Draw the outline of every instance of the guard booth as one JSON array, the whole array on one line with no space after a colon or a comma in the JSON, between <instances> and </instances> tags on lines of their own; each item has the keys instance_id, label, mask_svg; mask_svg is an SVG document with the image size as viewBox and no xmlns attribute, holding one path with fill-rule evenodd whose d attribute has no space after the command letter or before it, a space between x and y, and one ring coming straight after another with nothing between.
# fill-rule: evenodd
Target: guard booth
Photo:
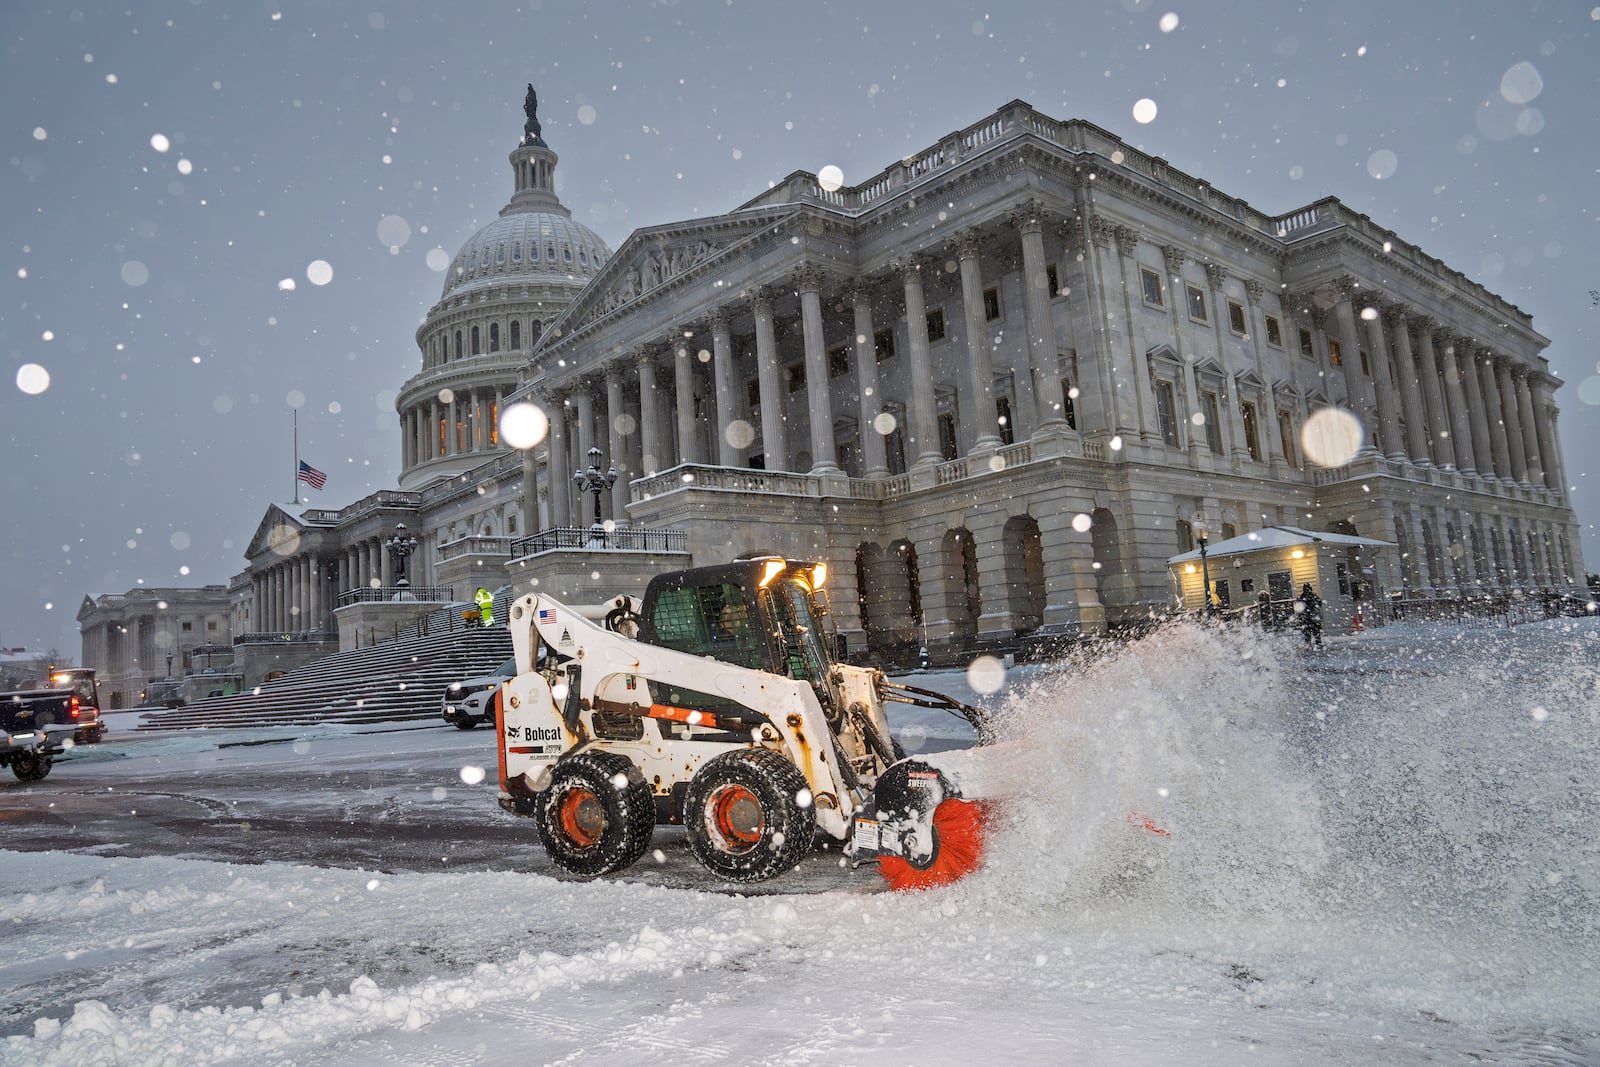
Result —
<instances>
[{"instance_id":1,"label":"guard booth","mask_svg":"<svg viewBox=\"0 0 1600 1067\"><path fill-rule=\"evenodd\" d=\"M1184 613L1204 612L1207 575L1213 608L1225 618L1237 618L1271 626L1294 627L1294 601L1308 582L1323 601L1323 628L1326 635L1351 632L1358 611L1364 627L1382 626L1388 612L1382 610L1383 582L1396 544L1376 539L1284 526L1271 526L1206 545L1204 563L1199 549L1175 555L1167 561L1175 598Z\"/></svg>"}]
</instances>

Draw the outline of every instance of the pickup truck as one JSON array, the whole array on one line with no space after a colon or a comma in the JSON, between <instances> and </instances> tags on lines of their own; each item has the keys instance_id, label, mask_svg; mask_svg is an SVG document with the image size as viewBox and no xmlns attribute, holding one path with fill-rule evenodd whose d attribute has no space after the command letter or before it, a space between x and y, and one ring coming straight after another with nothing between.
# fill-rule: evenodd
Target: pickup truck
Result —
<instances>
[{"instance_id":1,"label":"pickup truck","mask_svg":"<svg viewBox=\"0 0 1600 1067\"><path fill-rule=\"evenodd\" d=\"M93 668L63 668L52 671L45 685L34 689L0 693L0 705L9 723L14 715L23 730L37 730L51 736L70 732L75 743L97 743L103 738L106 728L100 714L97 682Z\"/></svg>"},{"instance_id":2,"label":"pickup truck","mask_svg":"<svg viewBox=\"0 0 1600 1067\"><path fill-rule=\"evenodd\" d=\"M62 751L62 746L34 724L34 710L28 703L0 703L0 737L4 738L0 750L0 767L9 767L20 781L31 782L41 780L50 772L55 756Z\"/></svg>"}]
</instances>

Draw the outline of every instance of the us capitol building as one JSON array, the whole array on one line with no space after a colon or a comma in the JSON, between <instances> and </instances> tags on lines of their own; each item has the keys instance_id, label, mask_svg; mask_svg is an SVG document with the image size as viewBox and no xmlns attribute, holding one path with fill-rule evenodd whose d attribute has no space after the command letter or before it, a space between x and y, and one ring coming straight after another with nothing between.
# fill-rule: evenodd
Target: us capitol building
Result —
<instances>
[{"instance_id":1,"label":"us capitol building","mask_svg":"<svg viewBox=\"0 0 1600 1067\"><path fill-rule=\"evenodd\" d=\"M1190 549L1202 514L1215 541L1278 524L1389 541L1365 580L1368 596L1422 599L1578 587L1584 571L1558 440L1555 379L1529 315L1333 197L1269 216L1082 120L1058 121L1018 100L853 186L799 171L723 215L639 228L615 251L562 205L530 86L507 206L461 246L416 337L422 365L398 393L400 484L336 510L268 508L247 551L249 566L224 589L196 590L195 619L222 616L236 646L264 637L305 646L306 658L359 641L362 604L469 600L476 588L542 589L588 602L639 588L650 573L764 551L827 561L835 618L855 653L890 657L925 644L940 659L1037 635L1093 634L1173 607L1168 558ZM155 664L161 621L128 628L126 597L81 611L86 664ZM526 400L549 416L548 432L534 449L516 450L500 439L500 413ZM1361 420L1335 466L1306 456L1326 437L1314 417L1332 407Z\"/></svg>"}]
</instances>

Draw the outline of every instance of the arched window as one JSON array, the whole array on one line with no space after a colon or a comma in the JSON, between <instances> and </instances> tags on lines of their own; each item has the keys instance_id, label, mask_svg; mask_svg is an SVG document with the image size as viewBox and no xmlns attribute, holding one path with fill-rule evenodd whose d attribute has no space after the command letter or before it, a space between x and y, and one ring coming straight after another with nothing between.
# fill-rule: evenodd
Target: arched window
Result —
<instances>
[{"instance_id":1,"label":"arched window","mask_svg":"<svg viewBox=\"0 0 1600 1067\"><path fill-rule=\"evenodd\" d=\"M520 320L512 320L510 326L510 346L512 350L518 350L521 348L520 325Z\"/></svg>"},{"instance_id":2,"label":"arched window","mask_svg":"<svg viewBox=\"0 0 1600 1067\"><path fill-rule=\"evenodd\" d=\"M530 345L537 344L542 335L542 321L537 319L532 321L530 328Z\"/></svg>"},{"instance_id":3,"label":"arched window","mask_svg":"<svg viewBox=\"0 0 1600 1067\"><path fill-rule=\"evenodd\" d=\"M498 352L500 348L500 332L498 323L491 323L489 327L489 352Z\"/></svg>"},{"instance_id":4,"label":"arched window","mask_svg":"<svg viewBox=\"0 0 1600 1067\"><path fill-rule=\"evenodd\" d=\"M476 355L481 353L480 327L475 325L471 329L471 354Z\"/></svg>"},{"instance_id":5,"label":"arched window","mask_svg":"<svg viewBox=\"0 0 1600 1067\"><path fill-rule=\"evenodd\" d=\"M463 335L459 329L455 333L455 343L454 348L455 354L454 358L459 359L462 357L464 351L463 346Z\"/></svg>"}]
</instances>

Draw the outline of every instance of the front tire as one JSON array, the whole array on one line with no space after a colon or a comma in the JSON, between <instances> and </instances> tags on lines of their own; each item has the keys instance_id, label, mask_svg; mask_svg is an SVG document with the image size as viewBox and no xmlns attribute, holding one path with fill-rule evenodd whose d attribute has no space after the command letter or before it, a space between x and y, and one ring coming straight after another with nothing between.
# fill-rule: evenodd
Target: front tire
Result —
<instances>
[{"instance_id":1,"label":"front tire","mask_svg":"<svg viewBox=\"0 0 1600 1067\"><path fill-rule=\"evenodd\" d=\"M454 720L454 725L459 729L464 731L475 729L481 720L471 716L464 716Z\"/></svg>"},{"instance_id":2,"label":"front tire","mask_svg":"<svg viewBox=\"0 0 1600 1067\"><path fill-rule=\"evenodd\" d=\"M18 780L24 782L33 782L41 780L48 775L53 765L53 759L48 753L36 752L24 752L13 757L11 764L13 772Z\"/></svg>"},{"instance_id":3,"label":"front tire","mask_svg":"<svg viewBox=\"0 0 1600 1067\"><path fill-rule=\"evenodd\" d=\"M549 788L536 797L534 816L541 841L552 860L565 871L585 877L595 877L623 869L637 860L649 845L655 822L654 800L649 785L629 759L616 753L583 752L555 764Z\"/></svg>"},{"instance_id":4,"label":"front tire","mask_svg":"<svg viewBox=\"0 0 1600 1067\"><path fill-rule=\"evenodd\" d=\"M724 754L707 762L692 779L685 798L684 819L689 847L701 864L725 880L751 882L775 877L795 867L811 848L816 827L815 810L808 800L802 805L801 796L809 797L807 782L800 770L783 755L767 749L745 749Z\"/></svg>"}]
</instances>

